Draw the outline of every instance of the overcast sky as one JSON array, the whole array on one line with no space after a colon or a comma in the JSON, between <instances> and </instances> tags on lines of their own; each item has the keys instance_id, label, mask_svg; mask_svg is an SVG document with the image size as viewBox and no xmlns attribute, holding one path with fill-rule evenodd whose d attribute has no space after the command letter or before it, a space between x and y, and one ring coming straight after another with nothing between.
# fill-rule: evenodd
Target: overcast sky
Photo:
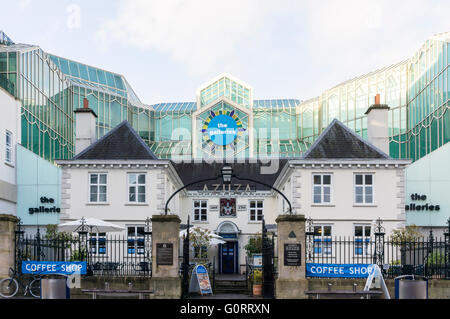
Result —
<instances>
[{"instance_id":1,"label":"overcast sky","mask_svg":"<svg viewBox=\"0 0 450 319\"><path fill-rule=\"evenodd\" d=\"M255 99L287 98L309 99L343 81L399 62L412 56L431 35L450 31L450 1L446 0L338 0L303 1L283 0L270 1L260 0L88 0L72 1L58 0L22 0L14 1L0 0L0 28L16 42L39 45L44 51L124 75L144 103L195 101L195 93L198 86L225 71L253 86Z\"/></svg>"}]
</instances>

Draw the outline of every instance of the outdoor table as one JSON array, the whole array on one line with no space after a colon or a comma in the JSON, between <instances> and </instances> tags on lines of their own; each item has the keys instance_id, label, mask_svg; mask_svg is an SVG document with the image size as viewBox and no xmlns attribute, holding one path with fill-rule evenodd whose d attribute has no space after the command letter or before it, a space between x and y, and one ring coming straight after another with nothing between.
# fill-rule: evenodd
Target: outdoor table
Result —
<instances>
[{"instance_id":1,"label":"outdoor table","mask_svg":"<svg viewBox=\"0 0 450 319\"><path fill-rule=\"evenodd\" d=\"M366 299L370 299L371 296L376 295L381 295L384 293L381 291L374 290L370 291L358 290L360 291L352 290L309 290L304 292L308 295L315 295L316 299L320 299L320 295L337 295L358 296L366 297Z\"/></svg>"},{"instance_id":2,"label":"outdoor table","mask_svg":"<svg viewBox=\"0 0 450 319\"><path fill-rule=\"evenodd\" d=\"M148 294L152 294L155 292L152 290L146 290L130 289L132 290L124 289L82 289L82 292L92 294L92 299L97 299L98 294L99 295L114 295L119 296L134 295L138 295L140 299L144 299L144 295Z\"/></svg>"}]
</instances>

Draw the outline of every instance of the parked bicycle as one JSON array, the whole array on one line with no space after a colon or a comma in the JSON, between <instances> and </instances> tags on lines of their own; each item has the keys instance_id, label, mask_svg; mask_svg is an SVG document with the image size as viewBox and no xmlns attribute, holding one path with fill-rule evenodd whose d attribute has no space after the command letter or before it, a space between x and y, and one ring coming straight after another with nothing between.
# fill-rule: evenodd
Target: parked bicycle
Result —
<instances>
[{"instance_id":1,"label":"parked bicycle","mask_svg":"<svg viewBox=\"0 0 450 319\"><path fill-rule=\"evenodd\" d=\"M24 296L30 295L36 298L40 298L41 282L41 277L36 275L32 276L26 278L26 277L20 274L14 269L10 268L10 277L0 280L0 296L4 298L13 298L18 292L20 286L24 292Z\"/></svg>"}]
</instances>

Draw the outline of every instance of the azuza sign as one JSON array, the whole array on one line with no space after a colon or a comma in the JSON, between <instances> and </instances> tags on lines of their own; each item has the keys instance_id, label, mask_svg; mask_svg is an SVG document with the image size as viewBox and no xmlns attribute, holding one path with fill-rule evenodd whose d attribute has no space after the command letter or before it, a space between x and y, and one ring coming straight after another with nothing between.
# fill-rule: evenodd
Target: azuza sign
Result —
<instances>
[{"instance_id":1,"label":"azuza sign","mask_svg":"<svg viewBox=\"0 0 450 319\"><path fill-rule=\"evenodd\" d=\"M367 278L371 271L370 264L327 264L311 263L307 263L306 266L306 273L307 277L316 277L339 278Z\"/></svg>"}]
</instances>

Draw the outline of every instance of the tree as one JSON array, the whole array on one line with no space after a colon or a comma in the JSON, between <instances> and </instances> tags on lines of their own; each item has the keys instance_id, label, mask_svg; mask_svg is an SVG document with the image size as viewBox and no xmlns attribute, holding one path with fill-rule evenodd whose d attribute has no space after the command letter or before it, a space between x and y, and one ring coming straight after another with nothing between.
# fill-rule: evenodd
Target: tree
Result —
<instances>
[{"instance_id":1,"label":"tree","mask_svg":"<svg viewBox=\"0 0 450 319\"><path fill-rule=\"evenodd\" d=\"M189 234L189 239L194 249L194 258L199 259L207 259L207 251L210 246L210 241L212 238L211 232L208 230L197 227L190 229Z\"/></svg>"},{"instance_id":2,"label":"tree","mask_svg":"<svg viewBox=\"0 0 450 319\"><path fill-rule=\"evenodd\" d=\"M411 225L401 229L393 230L391 237L392 242L397 245L400 244L407 242L412 242L424 236L419 232L418 228L419 229L416 225Z\"/></svg>"},{"instance_id":3,"label":"tree","mask_svg":"<svg viewBox=\"0 0 450 319\"><path fill-rule=\"evenodd\" d=\"M247 244L244 248L246 250L248 259L249 258L251 257L255 254L261 254L262 252L262 238L261 234L257 234L254 236L249 238L249 240Z\"/></svg>"}]
</instances>

